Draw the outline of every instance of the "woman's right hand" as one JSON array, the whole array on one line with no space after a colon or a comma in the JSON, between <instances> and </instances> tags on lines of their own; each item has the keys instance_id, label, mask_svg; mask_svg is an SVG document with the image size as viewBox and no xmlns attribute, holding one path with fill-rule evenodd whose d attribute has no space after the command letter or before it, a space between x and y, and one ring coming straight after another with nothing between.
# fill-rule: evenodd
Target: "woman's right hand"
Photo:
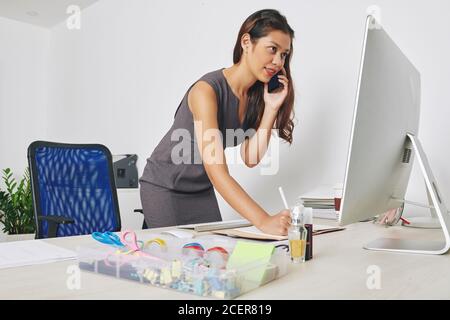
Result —
<instances>
[{"instance_id":1,"label":"woman's right hand","mask_svg":"<svg viewBox=\"0 0 450 320\"><path fill-rule=\"evenodd\" d=\"M289 228L291 224L290 210L282 210L277 214L272 216L268 215L262 222L258 228L263 232L268 234L277 235L287 235Z\"/></svg>"}]
</instances>

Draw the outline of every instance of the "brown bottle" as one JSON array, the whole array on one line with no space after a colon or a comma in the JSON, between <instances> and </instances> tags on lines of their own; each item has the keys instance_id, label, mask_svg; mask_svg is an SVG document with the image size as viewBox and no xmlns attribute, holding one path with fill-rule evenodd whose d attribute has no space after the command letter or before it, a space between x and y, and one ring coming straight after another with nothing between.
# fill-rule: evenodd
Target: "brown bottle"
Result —
<instances>
[{"instance_id":1,"label":"brown bottle","mask_svg":"<svg viewBox=\"0 0 450 320\"><path fill-rule=\"evenodd\" d=\"M313 225L312 212L312 208L306 207L305 206L304 215L304 226L307 230L306 250L305 257L305 261L311 260L313 257Z\"/></svg>"}]
</instances>

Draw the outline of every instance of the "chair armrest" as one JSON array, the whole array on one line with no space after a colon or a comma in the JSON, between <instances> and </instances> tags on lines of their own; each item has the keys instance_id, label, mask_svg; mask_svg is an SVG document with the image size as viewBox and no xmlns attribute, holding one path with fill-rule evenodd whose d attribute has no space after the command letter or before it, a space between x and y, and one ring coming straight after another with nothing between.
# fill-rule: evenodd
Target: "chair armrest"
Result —
<instances>
[{"instance_id":1,"label":"chair armrest","mask_svg":"<svg viewBox=\"0 0 450 320\"><path fill-rule=\"evenodd\" d=\"M38 221L47 221L48 225L47 238L52 238L57 236L57 231L60 224L71 224L75 222L73 219L67 217L61 216L49 215L47 216L38 216Z\"/></svg>"}]
</instances>

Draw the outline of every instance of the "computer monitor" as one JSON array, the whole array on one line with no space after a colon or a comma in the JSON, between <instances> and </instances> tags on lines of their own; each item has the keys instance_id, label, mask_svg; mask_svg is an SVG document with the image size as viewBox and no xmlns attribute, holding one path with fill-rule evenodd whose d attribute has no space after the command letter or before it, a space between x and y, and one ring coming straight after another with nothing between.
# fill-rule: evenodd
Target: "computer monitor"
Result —
<instances>
[{"instance_id":1,"label":"computer monitor","mask_svg":"<svg viewBox=\"0 0 450 320\"><path fill-rule=\"evenodd\" d=\"M446 238L446 243L426 243L422 241L409 241L398 239L381 239L365 246L366 249L421 253L440 254L446 252L450 247L450 218L437 189L437 184L433 177L424 153L417 138L418 134L420 113L421 89L420 73L402 52L375 18L368 15L366 24L355 105L339 219L340 226L365 220L401 206L405 201L405 196L415 155L418 157L427 187Z\"/></svg>"}]
</instances>

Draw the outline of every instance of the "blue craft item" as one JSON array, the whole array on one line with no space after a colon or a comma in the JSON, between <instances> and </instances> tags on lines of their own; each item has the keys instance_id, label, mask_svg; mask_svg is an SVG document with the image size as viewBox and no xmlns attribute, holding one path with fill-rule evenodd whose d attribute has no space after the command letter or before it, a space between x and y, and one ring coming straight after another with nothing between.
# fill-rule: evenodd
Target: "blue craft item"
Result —
<instances>
[{"instance_id":1,"label":"blue craft item","mask_svg":"<svg viewBox=\"0 0 450 320\"><path fill-rule=\"evenodd\" d=\"M211 286L214 290L222 290L223 286L221 281L220 280L217 276L215 276L208 278L208 279Z\"/></svg>"},{"instance_id":2,"label":"blue craft item","mask_svg":"<svg viewBox=\"0 0 450 320\"><path fill-rule=\"evenodd\" d=\"M101 233L102 232L93 232L91 236L92 236L92 238L104 244L110 245L115 247L122 248L124 247L124 245L121 241L119 237L114 233L109 231Z\"/></svg>"},{"instance_id":3,"label":"blue craft item","mask_svg":"<svg viewBox=\"0 0 450 320\"><path fill-rule=\"evenodd\" d=\"M202 295L203 293L203 282L201 278L199 278L194 280L194 293L198 295Z\"/></svg>"}]
</instances>

